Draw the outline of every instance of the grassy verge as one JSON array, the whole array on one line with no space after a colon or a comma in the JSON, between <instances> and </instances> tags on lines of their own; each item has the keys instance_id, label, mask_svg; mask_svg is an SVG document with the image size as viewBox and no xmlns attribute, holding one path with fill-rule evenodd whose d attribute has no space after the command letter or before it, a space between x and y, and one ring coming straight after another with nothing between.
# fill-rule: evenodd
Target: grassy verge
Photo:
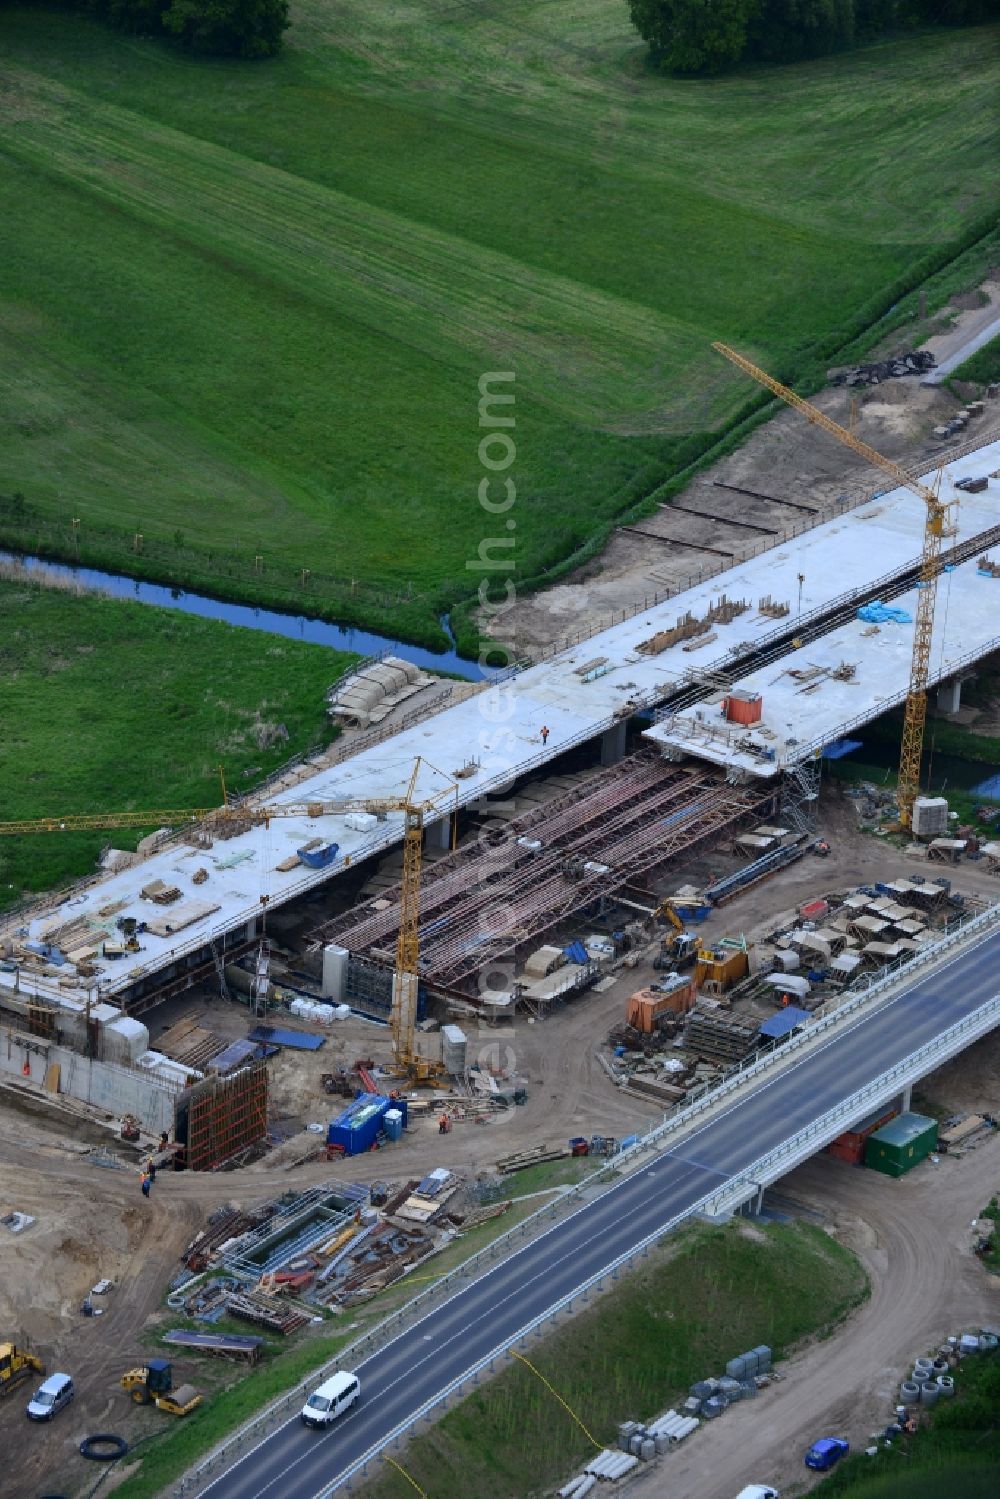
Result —
<instances>
[{"instance_id":1,"label":"grassy verge","mask_svg":"<svg viewBox=\"0 0 1000 1499\"><path fill-rule=\"evenodd\" d=\"M950 378L955 380L972 382L987 385L1000 380L1000 335L988 342L953 372Z\"/></svg>"},{"instance_id":2,"label":"grassy verge","mask_svg":"<svg viewBox=\"0 0 1000 1499\"><path fill-rule=\"evenodd\" d=\"M327 743L333 735L325 714L324 693L354 658L322 647L273 637L130 602L86 596L0 579L0 675L4 680L3 712L0 716L0 778L4 786L4 820L59 814L217 806L221 799L218 766L223 764L230 789L239 792L293 755ZM40 834L0 839L0 909L24 893L42 890L92 870L103 845L134 847L140 831ZM153 811L148 832L161 824Z\"/></svg>"},{"instance_id":3,"label":"grassy verge","mask_svg":"<svg viewBox=\"0 0 1000 1499\"><path fill-rule=\"evenodd\" d=\"M214 1444L259 1412L268 1403L306 1377L314 1369L332 1357L357 1334L347 1330L336 1334L322 1332L278 1353L212 1396L182 1421L171 1422L142 1443L139 1463L123 1491L132 1499L156 1499L168 1485L198 1461Z\"/></svg>"},{"instance_id":4,"label":"grassy verge","mask_svg":"<svg viewBox=\"0 0 1000 1499\"><path fill-rule=\"evenodd\" d=\"M752 409L750 387L709 349L713 337L736 343L787 379L816 380L851 340L868 337L926 282L932 312L957 264L970 277L992 204L989 132L971 141L963 120L990 117L993 81L984 62L996 28L915 36L780 71L756 69L705 82L654 77L624 8L599 1L519 0L498 11L299 0L283 58L262 68L181 58L150 39L116 36L80 17L6 6L0 16L4 92L16 103L0 133L0 192L23 206L16 225L0 220L5 292L0 297L0 493L11 498L0 539L240 597L305 607L442 643L436 616L479 582L465 567L498 524L478 504L479 377L488 370L516 370L517 578L541 580L680 473Z\"/></svg>"},{"instance_id":5,"label":"grassy verge","mask_svg":"<svg viewBox=\"0 0 1000 1499\"><path fill-rule=\"evenodd\" d=\"M801 1338L825 1332L868 1294L865 1273L852 1254L811 1225L774 1225L751 1236L738 1224L723 1228L695 1227L680 1235L666 1252L541 1343L530 1358L598 1440L611 1442L621 1419L651 1416L678 1399L692 1381L722 1367L730 1356L766 1341L781 1355ZM404 1460L408 1472L430 1497L474 1493L482 1499L526 1499L569 1477L575 1464L592 1450L576 1424L564 1413L536 1376L521 1365L511 1366L408 1446ZM362 1491L367 1499L409 1499L413 1491L399 1474L387 1469Z\"/></svg>"},{"instance_id":6,"label":"grassy verge","mask_svg":"<svg viewBox=\"0 0 1000 1499\"><path fill-rule=\"evenodd\" d=\"M128 1482L128 1499L153 1499L204 1455L283 1392L295 1385L370 1327L525 1218L540 1205L534 1201L517 1204L501 1218L484 1223L456 1241L419 1271L357 1311L350 1311L339 1320L343 1331L331 1332L331 1324L308 1333L291 1348L281 1339L266 1338L262 1364L243 1375L226 1369L231 1381L181 1423L171 1423L142 1447L140 1466ZM204 1331L206 1326L171 1314L145 1340L157 1344L157 1352L169 1357L175 1349L161 1340L165 1327L187 1326ZM246 1333L248 1324L224 1319L219 1328ZM219 1366L210 1360L206 1377L212 1378Z\"/></svg>"},{"instance_id":7,"label":"grassy verge","mask_svg":"<svg viewBox=\"0 0 1000 1499\"><path fill-rule=\"evenodd\" d=\"M938 1499L943 1492L958 1499L995 1499L997 1474L1000 1469L1000 1359L994 1354L968 1360L956 1377L956 1397L936 1405L929 1421L912 1437L896 1443L871 1458L857 1453L848 1458L816 1490L824 1498L847 1494L854 1499Z\"/></svg>"}]
</instances>

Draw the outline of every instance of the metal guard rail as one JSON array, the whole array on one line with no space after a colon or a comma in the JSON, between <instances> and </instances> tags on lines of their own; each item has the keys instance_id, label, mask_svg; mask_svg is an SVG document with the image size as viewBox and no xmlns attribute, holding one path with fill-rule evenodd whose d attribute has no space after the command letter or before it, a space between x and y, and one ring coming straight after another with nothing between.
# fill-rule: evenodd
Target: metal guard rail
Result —
<instances>
[{"instance_id":1,"label":"metal guard rail","mask_svg":"<svg viewBox=\"0 0 1000 1499\"><path fill-rule=\"evenodd\" d=\"M269 1423L280 1414L299 1407L316 1382L341 1365L371 1356L377 1349L394 1340L416 1313L418 1323L445 1290L449 1297L457 1283L469 1280L534 1234L545 1220L551 1225L536 1237L552 1231L561 1208L610 1176L616 1175L623 1161L634 1160L669 1133L679 1131L748 1080L760 1074L861 1008L872 996L890 988L900 978L901 968L891 973L879 973L845 1004L791 1036L787 1042L748 1064L734 1067L724 1081L692 1104L681 1107L631 1147L610 1158L553 1203L546 1204L440 1278L343 1349L331 1360L253 1419L253 1429ZM726 1188L717 1186L694 1206L674 1218L533 1322L439 1394L385 1440L386 1446L490 1364L497 1356L591 1288L684 1221L724 1195ZM1000 904L956 925L945 938L902 966L909 973L930 963L975 935L985 934L1000 921ZM197 1491L235 1459L251 1431L244 1426L189 1473L173 1491L179 1499ZM1000 1011L1000 1000L994 999L928 1045L940 1049L948 1035L972 1028L985 1012ZM828 1113L838 1116L855 1108L856 1097L865 1096L882 1081L878 1079ZM798 1139L816 1131L820 1120L781 1147L787 1155ZM912 1057L894 1071L914 1063ZM375 1454L373 1450L362 1462L370 1462ZM357 1464L345 1478L361 1470Z\"/></svg>"}]
</instances>

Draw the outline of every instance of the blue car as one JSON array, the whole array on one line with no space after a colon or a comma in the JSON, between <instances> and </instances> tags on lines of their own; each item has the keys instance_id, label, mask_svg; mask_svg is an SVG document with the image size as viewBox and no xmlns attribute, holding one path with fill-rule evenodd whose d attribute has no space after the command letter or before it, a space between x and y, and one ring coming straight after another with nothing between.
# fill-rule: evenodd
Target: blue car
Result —
<instances>
[{"instance_id":1,"label":"blue car","mask_svg":"<svg viewBox=\"0 0 1000 1499\"><path fill-rule=\"evenodd\" d=\"M845 1439L829 1437L817 1440L805 1455L805 1465L812 1469L822 1471L830 1469L845 1455L849 1452L849 1442Z\"/></svg>"}]
</instances>

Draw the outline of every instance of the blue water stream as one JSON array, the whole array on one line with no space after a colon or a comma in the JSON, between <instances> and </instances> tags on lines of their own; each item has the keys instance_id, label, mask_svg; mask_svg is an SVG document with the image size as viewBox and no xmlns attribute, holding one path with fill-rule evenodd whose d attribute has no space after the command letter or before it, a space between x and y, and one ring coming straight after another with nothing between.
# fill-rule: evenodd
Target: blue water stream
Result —
<instances>
[{"instance_id":1,"label":"blue water stream","mask_svg":"<svg viewBox=\"0 0 1000 1499\"><path fill-rule=\"evenodd\" d=\"M455 649L439 653L373 632L273 610L234 603L121 575L81 566L71 566L28 555L22 555L0 550L0 563L20 563L29 573L36 569L117 598L123 598L294 639L368 656L388 651L424 669L454 674L470 680L478 680L482 674L477 663L460 658ZM453 641L446 615L440 623Z\"/></svg>"}]
</instances>

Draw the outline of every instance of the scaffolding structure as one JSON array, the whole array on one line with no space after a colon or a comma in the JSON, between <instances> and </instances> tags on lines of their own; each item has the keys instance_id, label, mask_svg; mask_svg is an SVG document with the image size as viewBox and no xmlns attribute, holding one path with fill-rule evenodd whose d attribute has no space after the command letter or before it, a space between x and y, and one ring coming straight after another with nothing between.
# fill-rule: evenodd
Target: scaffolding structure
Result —
<instances>
[{"instance_id":1,"label":"scaffolding structure","mask_svg":"<svg viewBox=\"0 0 1000 1499\"><path fill-rule=\"evenodd\" d=\"M420 931L421 979L433 990L476 997L478 976L497 962L520 958L542 934L696 844L774 806L775 788L731 787L711 768L679 768L645 751L628 758L486 835L427 869L421 893ZM334 943L388 970L392 967L400 919L399 885L310 933L312 945Z\"/></svg>"},{"instance_id":2,"label":"scaffolding structure","mask_svg":"<svg viewBox=\"0 0 1000 1499\"><path fill-rule=\"evenodd\" d=\"M188 1169L196 1171L212 1170L264 1138L267 1132L268 1077L266 1063L257 1059L232 1076L207 1078L186 1091L177 1101L175 1131L176 1139L185 1146L185 1163Z\"/></svg>"}]
</instances>

